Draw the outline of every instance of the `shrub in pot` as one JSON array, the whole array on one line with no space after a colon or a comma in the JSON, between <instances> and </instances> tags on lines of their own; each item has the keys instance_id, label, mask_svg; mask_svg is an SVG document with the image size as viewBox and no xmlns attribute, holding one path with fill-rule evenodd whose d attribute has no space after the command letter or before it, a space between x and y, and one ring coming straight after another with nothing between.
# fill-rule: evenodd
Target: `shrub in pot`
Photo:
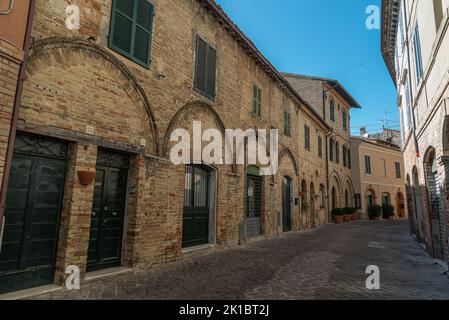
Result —
<instances>
[{"instance_id":1,"label":"shrub in pot","mask_svg":"<svg viewBox=\"0 0 449 320\"><path fill-rule=\"evenodd\" d=\"M389 204L383 204L382 207L382 214L384 219L392 219L394 216L394 206L393 206Z\"/></svg>"},{"instance_id":2,"label":"shrub in pot","mask_svg":"<svg viewBox=\"0 0 449 320\"><path fill-rule=\"evenodd\" d=\"M344 215L345 215L344 211L340 208L336 208L332 210L332 216L334 217L335 223L342 223L344 220Z\"/></svg>"},{"instance_id":3,"label":"shrub in pot","mask_svg":"<svg viewBox=\"0 0 449 320\"><path fill-rule=\"evenodd\" d=\"M345 214L349 215L351 216L351 220L353 221L357 220L357 209L352 207L348 207L343 210L345 210Z\"/></svg>"},{"instance_id":4,"label":"shrub in pot","mask_svg":"<svg viewBox=\"0 0 449 320\"><path fill-rule=\"evenodd\" d=\"M351 221L352 219L352 213L350 209L351 208L344 208L342 209L344 213L344 221L347 222Z\"/></svg>"},{"instance_id":5,"label":"shrub in pot","mask_svg":"<svg viewBox=\"0 0 449 320\"><path fill-rule=\"evenodd\" d=\"M380 220L380 218L382 214L382 207L377 205L373 205L368 208L368 215L371 220Z\"/></svg>"}]
</instances>

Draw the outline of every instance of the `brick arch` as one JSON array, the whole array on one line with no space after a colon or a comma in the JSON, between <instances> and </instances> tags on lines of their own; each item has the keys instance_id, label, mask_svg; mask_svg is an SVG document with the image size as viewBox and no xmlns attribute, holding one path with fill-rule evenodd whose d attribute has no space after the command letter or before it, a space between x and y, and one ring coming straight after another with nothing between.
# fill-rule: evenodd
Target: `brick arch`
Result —
<instances>
[{"instance_id":1,"label":"brick arch","mask_svg":"<svg viewBox=\"0 0 449 320\"><path fill-rule=\"evenodd\" d=\"M297 162L292 152L289 148L283 148L279 154L279 164L280 164L284 157L288 157L291 160L294 167L294 169L296 177L300 176L299 175L299 170Z\"/></svg>"},{"instance_id":2,"label":"brick arch","mask_svg":"<svg viewBox=\"0 0 449 320\"><path fill-rule=\"evenodd\" d=\"M30 55L26 75L26 80L34 75L40 67L39 63L39 59L46 56L50 57L50 61L58 62L59 59L64 59L68 64L77 58L73 53L76 52L94 57L94 58L101 59L112 66L112 70L118 71L117 73L121 79L123 84L122 88L133 102L137 108L142 108L148 118L148 124L151 132L152 146L152 154L159 155L158 132L155 119L152 110L152 108L142 86L139 83L137 79L125 64L104 48L92 42L78 38L52 37L33 42L30 48Z\"/></svg>"},{"instance_id":3,"label":"brick arch","mask_svg":"<svg viewBox=\"0 0 449 320\"><path fill-rule=\"evenodd\" d=\"M183 115L190 113L195 114L199 111L201 111L211 116L214 120L216 125L221 132L225 139L225 132L226 128L218 113L214 110L212 106L205 102L201 101L195 101L186 104L178 110L170 122L166 131L163 142L161 156L167 156L167 148L170 141L170 136L173 130L176 129L176 125L182 120Z\"/></svg>"}]
</instances>

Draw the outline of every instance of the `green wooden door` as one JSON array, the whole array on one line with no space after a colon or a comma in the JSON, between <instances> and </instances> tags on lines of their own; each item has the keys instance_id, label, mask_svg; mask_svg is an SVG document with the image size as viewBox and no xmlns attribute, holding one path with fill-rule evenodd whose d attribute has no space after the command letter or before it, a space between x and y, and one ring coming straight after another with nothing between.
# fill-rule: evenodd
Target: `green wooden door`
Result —
<instances>
[{"instance_id":1,"label":"green wooden door","mask_svg":"<svg viewBox=\"0 0 449 320\"><path fill-rule=\"evenodd\" d=\"M66 145L62 142L43 139L37 137L19 134L17 137L10 176L5 211L5 225L0 256L0 293L10 292L43 285L52 284L54 277L59 223L62 204L66 166Z\"/></svg>"},{"instance_id":2,"label":"green wooden door","mask_svg":"<svg viewBox=\"0 0 449 320\"><path fill-rule=\"evenodd\" d=\"M262 197L262 177L250 174L247 174L246 206L246 233L248 237L252 237L257 236L261 234L261 219Z\"/></svg>"},{"instance_id":3,"label":"green wooden door","mask_svg":"<svg viewBox=\"0 0 449 320\"><path fill-rule=\"evenodd\" d=\"M125 166L121 166L120 162L108 161L105 166L97 163L93 203L91 221L91 225L88 254L88 261L87 270L92 271L121 265L121 256L123 232L126 192L127 170ZM127 157L123 155L108 153L111 157ZM99 155L100 164L101 160L100 150ZM128 163L126 161L121 163Z\"/></svg>"},{"instance_id":4,"label":"green wooden door","mask_svg":"<svg viewBox=\"0 0 449 320\"><path fill-rule=\"evenodd\" d=\"M209 243L209 222L210 206L209 202L210 172L208 168L203 166L198 166L190 165L186 167L185 186L185 198L183 220L183 237L182 244L184 248L201 245Z\"/></svg>"},{"instance_id":5,"label":"green wooden door","mask_svg":"<svg viewBox=\"0 0 449 320\"><path fill-rule=\"evenodd\" d=\"M290 178L286 177L283 178L282 187L282 214L283 230L284 232L288 232L292 230L292 218L291 214L292 210L292 182Z\"/></svg>"}]
</instances>

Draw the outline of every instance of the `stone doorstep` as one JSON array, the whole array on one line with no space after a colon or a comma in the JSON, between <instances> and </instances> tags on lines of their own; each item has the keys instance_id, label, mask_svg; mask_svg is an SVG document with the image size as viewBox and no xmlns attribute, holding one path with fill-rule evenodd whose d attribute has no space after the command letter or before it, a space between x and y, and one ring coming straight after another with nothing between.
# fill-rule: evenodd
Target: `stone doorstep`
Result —
<instances>
[{"instance_id":1,"label":"stone doorstep","mask_svg":"<svg viewBox=\"0 0 449 320\"><path fill-rule=\"evenodd\" d=\"M42 295L58 291L64 289L60 286L59 286L52 284L54 285L49 285L38 287L23 290L0 295L0 300L19 300L26 299L30 298L34 296Z\"/></svg>"},{"instance_id":2,"label":"stone doorstep","mask_svg":"<svg viewBox=\"0 0 449 320\"><path fill-rule=\"evenodd\" d=\"M86 275L84 281L86 283L92 282L106 278L119 276L125 274L132 273L135 271L131 268L123 267L113 267L115 268L110 268L102 270L86 273Z\"/></svg>"}]
</instances>

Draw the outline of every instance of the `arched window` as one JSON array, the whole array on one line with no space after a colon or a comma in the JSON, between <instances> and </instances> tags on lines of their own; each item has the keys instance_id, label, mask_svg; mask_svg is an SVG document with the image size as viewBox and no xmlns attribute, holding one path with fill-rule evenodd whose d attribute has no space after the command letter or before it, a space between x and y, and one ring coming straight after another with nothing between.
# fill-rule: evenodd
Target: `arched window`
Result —
<instances>
[{"instance_id":1,"label":"arched window","mask_svg":"<svg viewBox=\"0 0 449 320\"><path fill-rule=\"evenodd\" d=\"M335 123L335 103L332 97L330 100L330 117L331 121L334 121Z\"/></svg>"},{"instance_id":2,"label":"arched window","mask_svg":"<svg viewBox=\"0 0 449 320\"><path fill-rule=\"evenodd\" d=\"M343 166L346 167L347 167L347 151L348 149L346 145L344 145L343 148Z\"/></svg>"}]
</instances>

